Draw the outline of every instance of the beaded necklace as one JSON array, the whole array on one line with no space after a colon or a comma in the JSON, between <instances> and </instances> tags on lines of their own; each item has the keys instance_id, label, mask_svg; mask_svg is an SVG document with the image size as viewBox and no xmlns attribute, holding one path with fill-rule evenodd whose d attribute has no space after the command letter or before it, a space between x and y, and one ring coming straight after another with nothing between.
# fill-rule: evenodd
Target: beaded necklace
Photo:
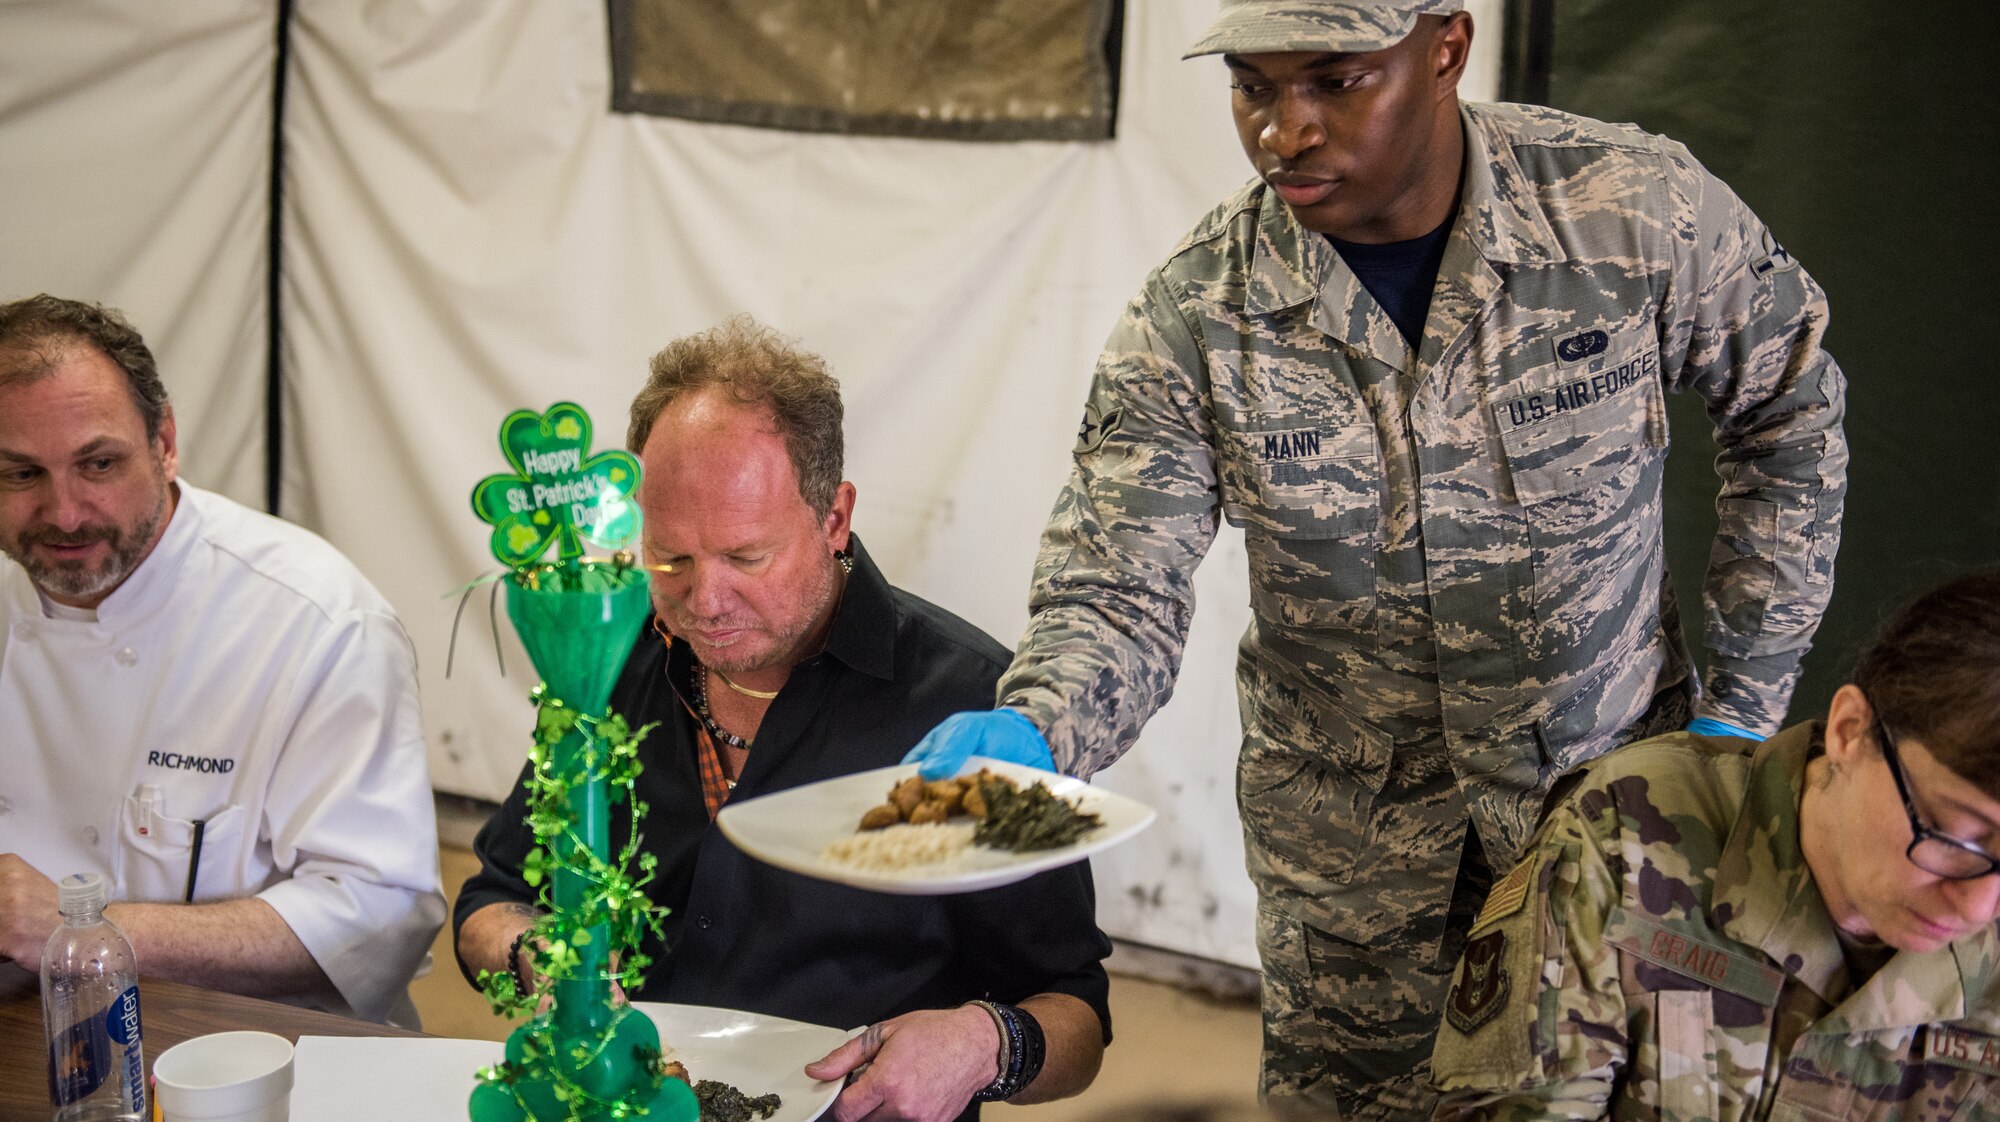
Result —
<instances>
[{"instance_id":1,"label":"beaded necklace","mask_svg":"<svg viewBox=\"0 0 2000 1122\"><path fill-rule=\"evenodd\" d=\"M710 735L719 741L731 747L747 751L752 747L752 739L739 736L721 727L710 712L707 684L708 669L697 662L694 677L694 698L696 715Z\"/></svg>"}]
</instances>

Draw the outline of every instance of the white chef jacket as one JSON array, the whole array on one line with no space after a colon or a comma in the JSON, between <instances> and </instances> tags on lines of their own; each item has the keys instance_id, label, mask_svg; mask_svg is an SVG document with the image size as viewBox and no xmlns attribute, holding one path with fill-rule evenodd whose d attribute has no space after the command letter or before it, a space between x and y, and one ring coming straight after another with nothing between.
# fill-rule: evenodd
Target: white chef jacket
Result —
<instances>
[{"instance_id":1,"label":"white chef jacket","mask_svg":"<svg viewBox=\"0 0 2000 1122\"><path fill-rule=\"evenodd\" d=\"M338 551L312 533L182 482L177 507L153 552L89 617L47 604L18 563L0 556L0 852L15 852L52 880L87 870L106 874L118 901L182 901L188 887L196 821L204 823L192 899L198 903L256 894L281 915L345 1000L331 1011L414 1025L407 989L443 919L433 804L420 716L413 647L387 602Z\"/></svg>"}]
</instances>

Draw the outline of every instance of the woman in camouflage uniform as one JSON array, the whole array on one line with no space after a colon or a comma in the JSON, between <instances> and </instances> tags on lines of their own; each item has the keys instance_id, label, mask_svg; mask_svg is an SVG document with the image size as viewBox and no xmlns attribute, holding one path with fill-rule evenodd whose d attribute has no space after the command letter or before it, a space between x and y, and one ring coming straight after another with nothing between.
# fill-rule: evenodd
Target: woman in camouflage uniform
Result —
<instances>
[{"instance_id":1,"label":"woman in camouflage uniform","mask_svg":"<svg viewBox=\"0 0 2000 1122\"><path fill-rule=\"evenodd\" d=\"M1527 856L1489 895L1456 973L1434 1062L1443 1119L1636 1118L1735 1120L1773 1118L2000 1119L2000 863L2000 582L1999 571L1960 579L1927 594L1890 623L1834 697L1827 720L1791 728L1765 743L1678 733L1633 745L1596 761L1560 791Z\"/></svg>"}]
</instances>

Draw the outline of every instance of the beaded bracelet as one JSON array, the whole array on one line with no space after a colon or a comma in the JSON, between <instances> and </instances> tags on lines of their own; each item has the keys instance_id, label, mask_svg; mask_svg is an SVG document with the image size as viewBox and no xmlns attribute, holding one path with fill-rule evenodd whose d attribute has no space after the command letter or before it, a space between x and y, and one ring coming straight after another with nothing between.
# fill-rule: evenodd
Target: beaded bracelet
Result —
<instances>
[{"instance_id":1,"label":"beaded bracelet","mask_svg":"<svg viewBox=\"0 0 2000 1122\"><path fill-rule=\"evenodd\" d=\"M1046 1039L1044 1031L1036 1018L1025 1009L1009 1006L1009 1010L1018 1019L1026 1047L1026 1056L1021 1065L1020 1089L1024 1089L1033 1083L1040 1073L1046 1060Z\"/></svg>"},{"instance_id":2,"label":"beaded bracelet","mask_svg":"<svg viewBox=\"0 0 2000 1122\"><path fill-rule=\"evenodd\" d=\"M507 958L509 972L513 975L517 986L523 992L527 992L527 985L522 977L520 969L520 952L525 939L533 932L533 926L522 930L512 941Z\"/></svg>"},{"instance_id":3,"label":"beaded bracelet","mask_svg":"<svg viewBox=\"0 0 2000 1122\"><path fill-rule=\"evenodd\" d=\"M1033 1082L1042 1068L1046 1054L1046 1040L1042 1028L1032 1015L1016 1006L982 1001L974 1001L993 1017L1000 1032L1002 1045L1000 1070L994 1081L973 1094L973 1100L983 1102L1004 1101L1018 1094Z\"/></svg>"}]
</instances>

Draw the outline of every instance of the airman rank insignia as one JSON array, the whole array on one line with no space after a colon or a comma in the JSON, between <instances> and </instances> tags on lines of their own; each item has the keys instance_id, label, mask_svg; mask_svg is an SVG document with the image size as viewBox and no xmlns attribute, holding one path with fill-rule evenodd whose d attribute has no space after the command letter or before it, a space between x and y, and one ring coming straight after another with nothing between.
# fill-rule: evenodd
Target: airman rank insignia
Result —
<instances>
[{"instance_id":1,"label":"airman rank insignia","mask_svg":"<svg viewBox=\"0 0 2000 1122\"><path fill-rule=\"evenodd\" d=\"M1798 262L1775 238L1767 228L1762 235L1762 257L1753 263L1752 271L1761 278L1777 272L1785 272L1798 268Z\"/></svg>"},{"instance_id":2,"label":"airman rank insignia","mask_svg":"<svg viewBox=\"0 0 2000 1122\"><path fill-rule=\"evenodd\" d=\"M1446 1020L1460 1032L1469 1035L1488 1022L1507 1005L1511 987L1503 959L1506 946L1506 932L1495 930L1469 942L1464 953L1459 975L1449 996L1446 1007Z\"/></svg>"},{"instance_id":3,"label":"airman rank insignia","mask_svg":"<svg viewBox=\"0 0 2000 1122\"><path fill-rule=\"evenodd\" d=\"M1088 404L1086 408L1083 420L1079 428L1075 454L1084 454L1097 450L1112 433L1122 426L1122 409L1113 409L1107 413L1101 413L1095 404Z\"/></svg>"}]
</instances>

